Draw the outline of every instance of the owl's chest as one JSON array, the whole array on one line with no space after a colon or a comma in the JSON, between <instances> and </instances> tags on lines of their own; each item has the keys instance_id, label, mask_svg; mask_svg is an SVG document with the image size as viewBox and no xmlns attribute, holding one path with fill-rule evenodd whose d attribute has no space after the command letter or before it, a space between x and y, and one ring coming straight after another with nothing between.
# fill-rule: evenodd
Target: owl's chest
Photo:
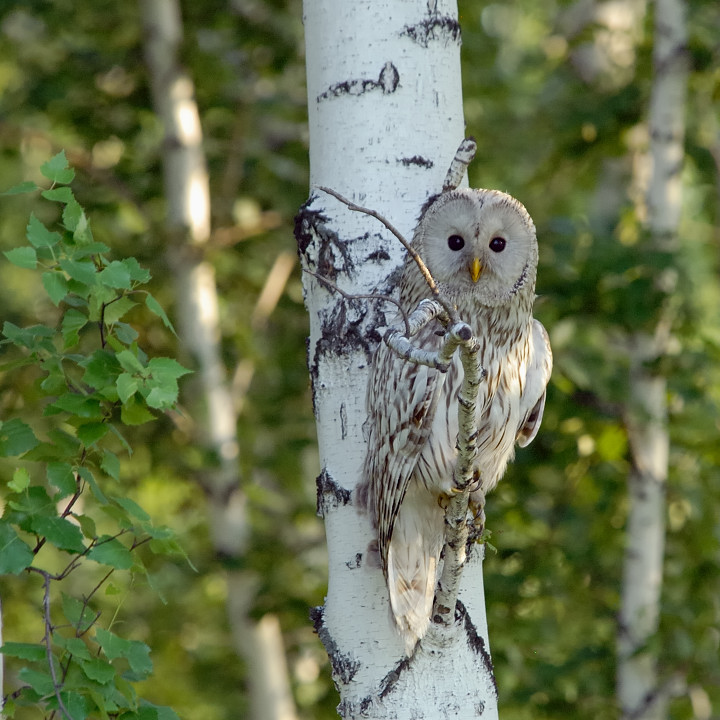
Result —
<instances>
[{"instance_id":1,"label":"owl's chest","mask_svg":"<svg viewBox=\"0 0 720 720\"><path fill-rule=\"evenodd\" d=\"M527 372L528 358L522 342L499 346L482 340L478 360L486 372L485 380L480 384L476 405L476 418L478 433L476 466L484 479L484 484L490 483L494 485L512 456L521 413L522 393ZM456 356L450 369L437 389L437 402L428 441L422 452L418 468L421 478L427 486L446 493L452 483L452 472L457 454L456 448L458 429L458 394L461 388L463 373L460 359Z\"/></svg>"}]
</instances>

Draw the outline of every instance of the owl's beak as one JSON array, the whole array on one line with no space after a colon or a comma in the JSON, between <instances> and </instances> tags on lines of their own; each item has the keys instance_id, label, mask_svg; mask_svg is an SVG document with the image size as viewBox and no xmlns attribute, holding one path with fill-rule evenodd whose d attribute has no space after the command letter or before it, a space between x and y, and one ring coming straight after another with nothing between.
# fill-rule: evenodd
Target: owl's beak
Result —
<instances>
[{"instance_id":1,"label":"owl's beak","mask_svg":"<svg viewBox=\"0 0 720 720\"><path fill-rule=\"evenodd\" d=\"M468 268L472 279L475 284L477 282L482 272L483 268L479 258L475 257L471 263Z\"/></svg>"}]
</instances>

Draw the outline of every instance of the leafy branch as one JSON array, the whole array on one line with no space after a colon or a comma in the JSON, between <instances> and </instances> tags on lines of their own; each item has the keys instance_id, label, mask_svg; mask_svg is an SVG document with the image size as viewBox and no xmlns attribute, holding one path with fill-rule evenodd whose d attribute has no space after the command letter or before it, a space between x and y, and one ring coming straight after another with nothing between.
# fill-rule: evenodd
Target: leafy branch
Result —
<instances>
[{"instance_id":1,"label":"leafy branch","mask_svg":"<svg viewBox=\"0 0 720 720\"><path fill-rule=\"evenodd\" d=\"M75 175L62 152L43 165L40 172L52 183L46 190L29 181L2 193L6 196L39 191L42 198L61 206L59 227L50 229L31 213L26 232L27 243L3 253L16 268L41 273L40 280L50 303L58 309L58 324L20 327L6 320L0 336L0 348L11 356L0 365L0 371L13 374L29 366L41 375L42 410L0 421L0 457L20 461L7 484L4 513L0 519L0 575L19 580L35 575L42 579L42 637L6 642L0 650L11 662L21 664L16 674L21 686L5 695L4 716L13 718L18 707L32 706L43 710L48 718L76 720L92 717L135 719L141 716L172 720L176 713L139 698L132 684L151 675L150 649L142 642L122 638L100 625L102 611L93 607L99 591L116 571L147 573L138 549L145 545L155 554L182 553L169 528L156 527L147 513L131 499L110 489L119 484L121 463L117 446L132 453L122 428L142 424L173 408L178 398L178 379L189 372L172 358L149 358L138 344L138 334L126 317L141 304L174 333L171 322L155 298L144 287L151 275L133 258L109 260L110 248L94 239L88 218L69 187ZM83 565L92 571L97 564L89 591L77 598L56 589ZM32 586L27 582L26 597L32 598Z\"/></svg>"}]
</instances>

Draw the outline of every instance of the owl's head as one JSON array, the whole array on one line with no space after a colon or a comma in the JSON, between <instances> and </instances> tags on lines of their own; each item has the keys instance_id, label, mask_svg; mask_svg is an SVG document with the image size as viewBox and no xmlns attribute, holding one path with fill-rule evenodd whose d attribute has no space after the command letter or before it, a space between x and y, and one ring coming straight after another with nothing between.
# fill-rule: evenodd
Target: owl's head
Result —
<instances>
[{"instance_id":1,"label":"owl's head","mask_svg":"<svg viewBox=\"0 0 720 720\"><path fill-rule=\"evenodd\" d=\"M534 291L538 252L534 223L523 205L511 196L496 190L474 189L460 189L441 194L426 210L415 232L414 245L443 293L451 300L471 296L484 305L495 306L508 302L521 290Z\"/></svg>"}]
</instances>

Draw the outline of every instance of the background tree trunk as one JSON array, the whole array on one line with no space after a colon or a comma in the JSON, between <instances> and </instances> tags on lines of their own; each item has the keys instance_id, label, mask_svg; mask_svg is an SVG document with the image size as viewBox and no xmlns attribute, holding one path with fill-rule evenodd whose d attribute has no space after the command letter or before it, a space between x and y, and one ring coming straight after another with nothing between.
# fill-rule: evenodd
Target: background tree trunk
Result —
<instances>
[{"instance_id":1,"label":"background tree trunk","mask_svg":"<svg viewBox=\"0 0 720 720\"><path fill-rule=\"evenodd\" d=\"M368 0L306 0L304 6L310 139L311 198L298 217L296 232L303 265L341 286L346 293L394 293L403 252L401 246L377 221L351 211L313 188L322 184L384 215L409 238L425 199L441 190L445 174L464 133L459 55L460 33L454 0L376 3ZM325 520L329 552L329 587L325 606L314 611L315 626L331 658L334 679L341 695L340 714L344 717L496 717L496 696L488 652L480 551L472 553L463 576L461 597L466 613L454 636L434 645L429 638L410 660L404 659L402 642L393 630L382 572L365 561L371 534L369 519L357 513L350 494L358 481L365 450L363 435L367 371L388 306L379 301L345 300L306 274L305 287L311 326L308 351L322 471L318 479L318 507Z\"/></svg>"},{"instance_id":2,"label":"background tree trunk","mask_svg":"<svg viewBox=\"0 0 720 720\"><path fill-rule=\"evenodd\" d=\"M617 693L622 717L628 720L661 720L666 717L666 705L671 687L659 679L657 671L657 651L647 645L658 629L662 587L669 449L666 378L656 366L667 348L672 319L673 272L666 272L655 278L656 286L668 295L653 334L638 332L631 340L630 395L627 422L633 468L629 478L630 503L618 639ZM684 119L687 84L686 32L685 9L683 0L657 0L654 6L653 80L649 112L650 160L650 181L647 193L646 224L649 233L648 252L667 253L676 249L681 209L681 175L684 153Z\"/></svg>"},{"instance_id":3,"label":"background tree trunk","mask_svg":"<svg viewBox=\"0 0 720 720\"><path fill-rule=\"evenodd\" d=\"M167 202L168 261L174 273L178 305L180 340L185 351L194 359L197 370L194 397L189 398L198 442L210 457L200 480L208 497L209 524L216 553L232 565L243 557L247 539L246 498L240 486L237 411L224 363L221 358L219 309L214 267L205 257L211 226L209 181L202 141L202 132L193 81L182 68L179 59L183 31L178 0L142 0L141 5L145 34L145 52L155 108L165 127L163 162L165 195ZM284 655L282 635L276 618L266 616L258 626L249 618L255 585L245 572L231 568L227 570L228 596L228 615L236 650L246 661L251 706L255 720L293 720L296 716Z\"/></svg>"}]
</instances>

